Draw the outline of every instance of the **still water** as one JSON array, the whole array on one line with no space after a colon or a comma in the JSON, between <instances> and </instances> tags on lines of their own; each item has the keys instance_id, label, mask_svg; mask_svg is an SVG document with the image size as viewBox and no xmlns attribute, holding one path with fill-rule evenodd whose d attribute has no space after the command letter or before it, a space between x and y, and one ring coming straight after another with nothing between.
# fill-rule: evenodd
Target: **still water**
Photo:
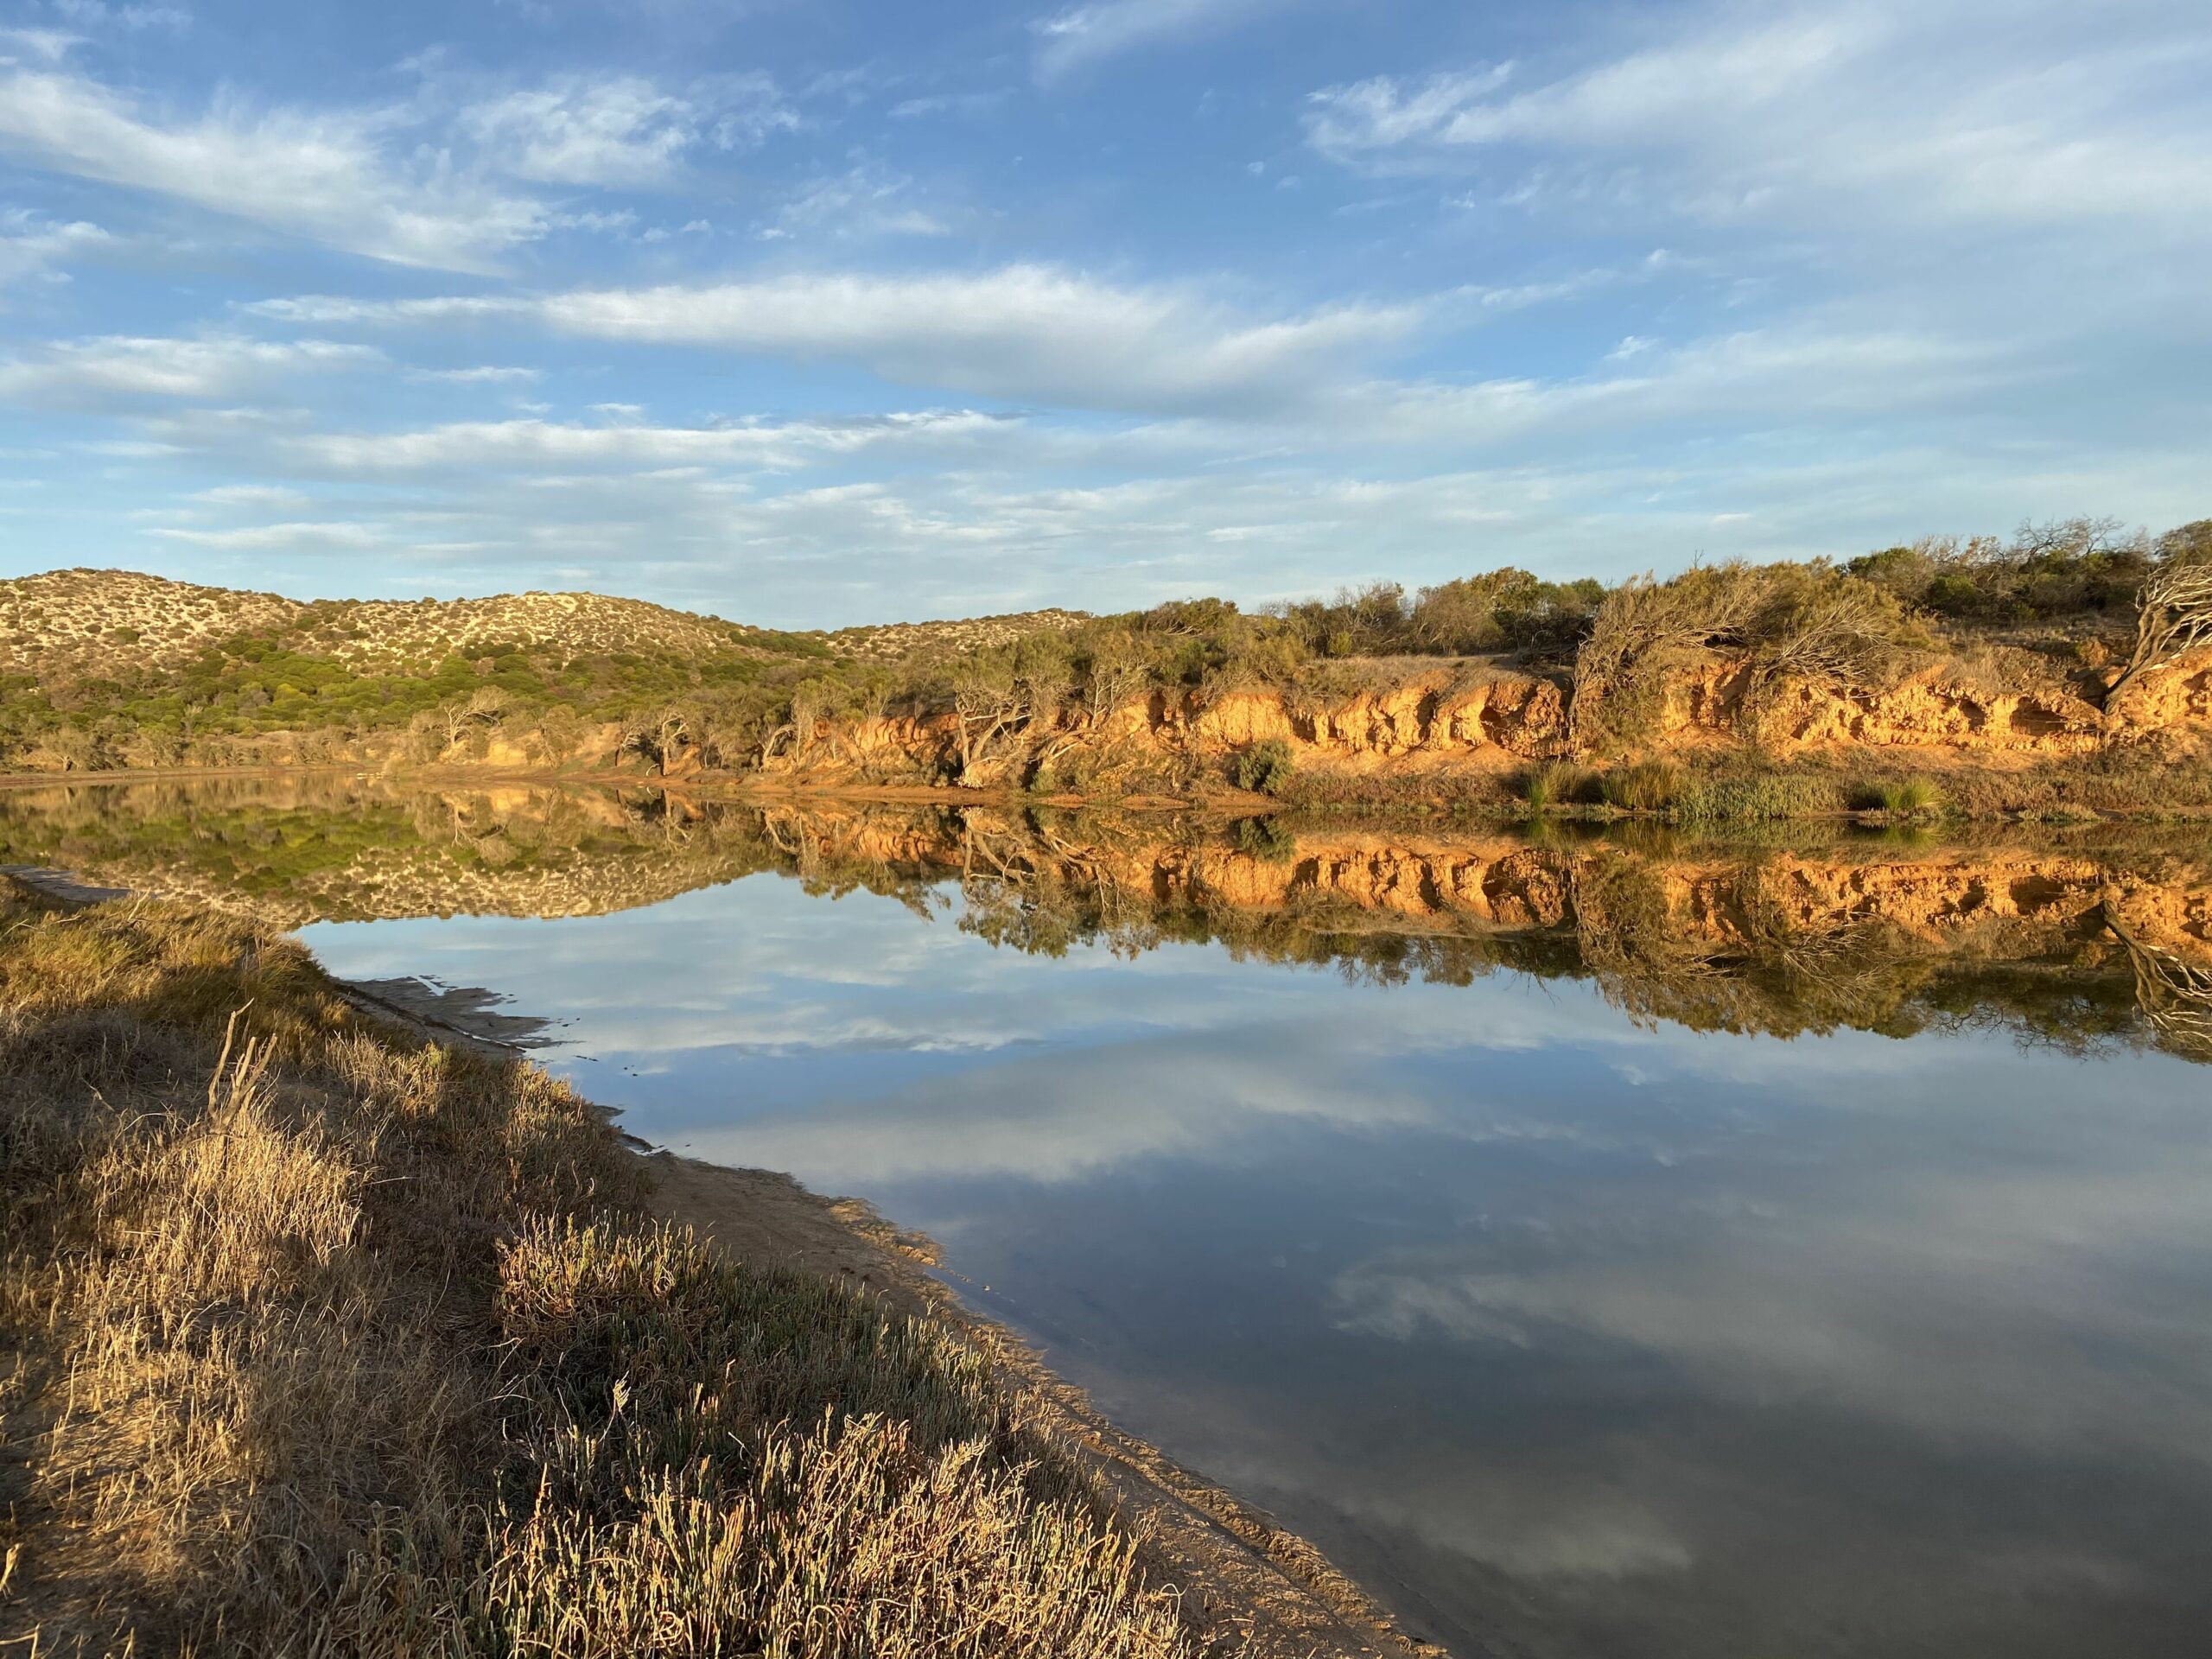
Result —
<instances>
[{"instance_id":1,"label":"still water","mask_svg":"<svg viewBox=\"0 0 2212 1659\"><path fill-rule=\"evenodd\" d=\"M296 876L302 938L336 974L489 988L556 1025L542 1058L654 1143L860 1196L937 1241L959 1293L1027 1335L1121 1423L1306 1534L1421 1633L1465 1656L2154 1656L2212 1652L2212 1085L2182 1007L2116 943L2122 914L2166 918L2169 980L2189 991L2204 893L2103 851L1853 850L1749 861L1759 891L1856 894L1825 935L1808 904L1758 953L1739 906L1729 953L1668 957L1700 925L1719 855L1669 855L1647 871L1660 982L1638 982L1579 849L1541 855L1584 887L1541 917L1498 874L1538 852L1484 852L1486 926L1440 950L1435 918L1454 889L1431 854L1420 892L1298 912L1294 888L1327 874L1287 833L1224 843L1209 891L1306 920L1297 949L1256 925L1166 921L1162 875L1099 875L1073 911L980 868L976 830L920 856L944 823L869 842L871 878L841 872L801 822L746 834L776 855L701 866L706 882L658 897L651 836L629 834L616 863L649 901L603 914L312 917L378 912ZM201 850L257 817L233 804L200 822ZM477 873L497 803L465 807ZM1910 872L1932 869L1952 911L1904 893ZM1102 923L1108 888L1143 918Z\"/></svg>"}]
</instances>

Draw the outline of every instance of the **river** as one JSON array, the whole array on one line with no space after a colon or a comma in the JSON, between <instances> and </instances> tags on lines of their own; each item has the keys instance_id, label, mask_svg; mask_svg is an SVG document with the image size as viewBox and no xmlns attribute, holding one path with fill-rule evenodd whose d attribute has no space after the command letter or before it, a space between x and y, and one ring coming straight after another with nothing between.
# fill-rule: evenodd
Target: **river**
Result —
<instances>
[{"instance_id":1,"label":"river","mask_svg":"<svg viewBox=\"0 0 2212 1659\"><path fill-rule=\"evenodd\" d=\"M1167 816L717 808L652 796L395 795L365 785L60 790L0 798L0 855L270 911L340 976L487 988L547 1026L537 1056L653 1143L861 1197L939 1245L949 1284L1029 1338L1119 1423L1307 1535L1418 1632L1463 1656L2196 1656L2212 1637L2212 871L2189 836L1993 832L1961 842L1805 831L1737 844L1440 825L1215 823Z\"/></svg>"}]
</instances>

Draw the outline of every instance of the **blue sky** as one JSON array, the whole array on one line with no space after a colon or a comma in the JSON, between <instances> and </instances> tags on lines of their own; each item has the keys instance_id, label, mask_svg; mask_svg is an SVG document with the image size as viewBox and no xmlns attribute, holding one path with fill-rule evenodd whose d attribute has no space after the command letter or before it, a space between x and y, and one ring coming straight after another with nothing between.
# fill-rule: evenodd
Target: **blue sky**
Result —
<instances>
[{"instance_id":1,"label":"blue sky","mask_svg":"<svg viewBox=\"0 0 2212 1659\"><path fill-rule=\"evenodd\" d=\"M581 586L800 626L1064 603L1110 608L1205 590L1257 601L1384 575L1417 584L1503 563L1607 576L1704 557L1847 554L1928 531L2005 531L2025 516L2109 512L2156 529L2212 512L2212 10L2198 0L1923 0L1822 5L1445 3L1443 0L1037 0L925 6L879 0L519 0L289 5L0 0L0 575L95 563L308 595L411 596Z\"/></svg>"}]
</instances>

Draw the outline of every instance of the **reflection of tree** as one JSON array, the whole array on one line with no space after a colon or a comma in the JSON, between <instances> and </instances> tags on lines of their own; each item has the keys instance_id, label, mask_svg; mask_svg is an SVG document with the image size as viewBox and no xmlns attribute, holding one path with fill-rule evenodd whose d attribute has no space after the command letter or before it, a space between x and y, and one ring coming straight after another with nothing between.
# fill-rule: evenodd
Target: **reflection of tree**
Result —
<instances>
[{"instance_id":1,"label":"reflection of tree","mask_svg":"<svg viewBox=\"0 0 2212 1659\"><path fill-rule=\"evenodd\" d=\"M963 817L959 852L960 882L964 907L961 928L991 943L1033 954L1063 957L1076 944L1103 944L1119 957L1132 957L1168 941L1173 925L1153 894L1132 893L1112 863L1095 850L1069 838L1043 818L1033 814L1014 825Z\"/></svg>"},{"instance_id":2,"label":"reflection of tree","mask_svg":"<svg viewBox=\"0 0 2212 1659\"><path fill-rule=\"evenodd\" d=\"M1698 896L1703 916L1694 920L1667 890L1665 866L1643 858L1608 854L1578 861L1568 871L1579 954L1607 1000L1647 1026L1665 1021L1697 1029L1789 1035L1849 1027L1903 1033L1923 1022L1907 1007L1935 969L1934 953L1899 929L1847 913L1811 923L1790 915L1764 866L1749 861L1709 881Z\"/></svg>"},{"instance_id":3,"label":"reflection of tree","mask_svg":"<svg viewBox=\"0 0 2212 1659\"><path fill-rule=\"evenodd\" d=\"M2142 941L2122 920L2116 907L2107 900L2104 907L2105 923L2126 950L2133 972L2137 1004L2145 1020L2167 1051L2194 1060L2212 1061L2212 969L2194 964Z\"/></svg>"}]
</instances>

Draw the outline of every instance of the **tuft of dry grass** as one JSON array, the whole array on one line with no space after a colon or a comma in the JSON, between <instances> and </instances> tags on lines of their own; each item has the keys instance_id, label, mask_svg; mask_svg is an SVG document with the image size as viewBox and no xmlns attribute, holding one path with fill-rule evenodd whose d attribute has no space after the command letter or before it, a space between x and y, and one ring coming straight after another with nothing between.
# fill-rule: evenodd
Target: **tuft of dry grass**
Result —
<instances>
[{"instance_id":1,"label":"tuft of dry grass","mask_svg":"<svg viewBox=\"0 0 2212 1659\"><path fill-rule=\"evenodd\" d=\"M1531 812L1537 814L1575 803L1588 788L1588 777L1580 768L1564 761L1547 760L1530 766L1522 779L1522 793Z\"/></svg>"},{"instance_id":2,"label":"tuft of dry grass","mask_svg":"<svg viewBox=\"0 0 2212 1659\"><path fill-rule=\"evenodd\" d=\"M1684 786L1682 769L1670 761L1653 760L1621 766L1601 774L1599 785L1605 803L1624 810L1658 812L1673 808L1681 798Z\"/></svg>"},{"instance_id":3,"label":"tuft of dry grass","mask_svg":"<svg viewBox=\"0 0 2212 1659\"><path fill-rule=\"evenodd\" d=\"M0 1637L61 1653L935 1656L1185 1656L1197 1650L1173 1594L1148 1582L1137 1545L961 1338L826 1280L750 1269L642 1215L639 1169L588 1103L529 1065L437 1048L355 1017L299 948L245 923L130 902L68 912L0 885L0 1068L12 1090L0 1135L0 1471L10 1471Z\"/></svg>"}]
</instances>

